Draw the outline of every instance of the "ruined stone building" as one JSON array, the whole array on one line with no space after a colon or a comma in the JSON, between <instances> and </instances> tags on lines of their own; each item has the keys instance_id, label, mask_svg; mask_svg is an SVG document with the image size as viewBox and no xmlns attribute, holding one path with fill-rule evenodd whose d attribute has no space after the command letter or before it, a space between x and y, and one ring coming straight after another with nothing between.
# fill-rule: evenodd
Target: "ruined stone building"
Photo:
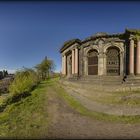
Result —
<instances>
[{"instance_id":1,"label":"ruined stone building","mask_svg":"<svg viewBox=\"0 0 140 140\"><path fill-rule=\"evenodd\" d=\"M139 38L140 34L140 30L130 29L126 29L124 33L112 34L102 33L98 33L84 40L77 39L73 39L66 42L64 44L60 50L60 52L62 56L62 75L67 78L77 77L81 78L81 77L94 75L103 76L120 76L129 75L136 76L140 74L140 40Z\"/></svg>"}]
</instances>

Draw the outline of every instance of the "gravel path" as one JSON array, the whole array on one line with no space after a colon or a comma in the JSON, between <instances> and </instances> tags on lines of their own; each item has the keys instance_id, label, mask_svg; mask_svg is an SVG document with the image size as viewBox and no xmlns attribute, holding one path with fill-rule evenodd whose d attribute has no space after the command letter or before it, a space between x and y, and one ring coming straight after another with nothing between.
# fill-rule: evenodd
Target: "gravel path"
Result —
<instances>
[{"instance_id":1,"label":"gravel path","mask_svg":"<svg viewBox=\"0 0 140 140\"><path fill-rule=\"evenodd\" d=\"M52 88L54 87L48 87L47 93L50 93L48 94L47 105L47 111L50 119L49 121L48 134L47 138L56 139L75 139L73 138L80 139L102 139L100 138L107 139L136 139L140 138L140 124L128 124L114 123L95 120L94 120L88 117L82 116L70 107L64 100L59 97L57 92Z\"/></svg>"},{"instance_id":2,"label":"gravel path","mask_svg":"<svg viewBox=\"0 0 140 140\"><path fill-rule=\"evenodd\" d=\"M63 86L64 89L71 95L79 101L80 101L80 103L88 109L92 111L102 112L108 114L117 115L121 116L119 115L124 115L128 116L133 115L140 115L140 108L138 107L123 105L118 105L104 104L91 100L79 93L81 92L78 91L78 87L77 89L75 88Z\"/></svg>"}]
</instances>

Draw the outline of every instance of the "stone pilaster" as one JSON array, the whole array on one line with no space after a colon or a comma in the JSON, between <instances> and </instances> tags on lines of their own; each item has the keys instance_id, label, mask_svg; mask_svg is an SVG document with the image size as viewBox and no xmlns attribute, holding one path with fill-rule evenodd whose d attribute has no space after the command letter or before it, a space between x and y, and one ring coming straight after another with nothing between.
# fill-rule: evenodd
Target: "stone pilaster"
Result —
<instances>
[{"instance_id":1,"label":"stone pilaster","mask_svg":"<svg viewBox=\"0 0 140 140\"><path fill-rule=\"evenodd\" d=\"M73 48L72 53L72 74L76 73L75 72L75 53Z\"/></svg>"},{"instance_id":2,"label":"stone pilaster","mask_svg":"<svg viewBox=\"0 0 140 140\"><path fill-rule=\"evenodd\" d=\"M123 76L124 74L124 52L120 52L120 75Z\"/></svg>"},{"instance_id":3,"label":"stone pilaster","mask_svg":"<svg viewBox=\"0 0 140 140\"><path fill-rule=\"evenodd\" d=\"M62 54L62 69L61 70L63 75L64 73L64 56Z\"/></svg>"},{"instance_id":4,"label":"stone pilaster","mask_svg":"<svg viewBox=\"0 0 140 140\"><path fill-rule=\"evenodd\" d=\"M140 75L140 40L138 40L137 43L136 56L136 74L139 75Z\"/></svg>"},{"instance_id":5,"label":"stone pilaster","mask_svg":"<svg viewBox=\"0 0 140 140\"><path fill-rule=\"evenodd\" d=\"M64 66L63 74L66 75L66 55L64 55L64 58L63 63L64 61L63 68Z\"/></svg>"},{"instance_id":6,"label":"stone pilaster","mask_svg":"<svg viewBox=\"0 0 140 140\"><path fill-rule=\"evenodd\" d=\"M75 74L78 74L78 64L79 66L78 61L78 48L75 48Z\"/></svg>"},{"instance_id":7,"label":"stone pilaster","mask_svg":"<svg viewBox=\"0 0 140 140\"><path fill-rule=\"evenodd\" d=\"M129 73L130 75L134 75L134 40L131 39L130 42L130 44L129 48L130 46L129 51Z\"/></svg>"},{"instance_id":8,"label":"stone pilaster","mask_svg":"<svg viewBox=\"0 0 140 140\"><path fill-rule=\"evenodd\" d=\"M87 56L84 56L84 75L88 75L88 60Z\"/></svg>"},{"instance_id":9,"label":"stone pilaster","mask_svg":"<svg viewBox=\"0 0 140 140\"><path fill-rule=\"evenodd\" d=\"M100 53L98 56L98 75L103 75L104 71L103 72L104 68L104 58L103 53Z\"/></svg>"},{"instance_id":10,"label":"stone pilaster","mask_svg":"<svg viewBox=\"0 0 140 140\"><path fill-rule=\"evenodd\" d=\"M106 61L107 58L106 53L103 53L103 68L104 66L103 71L103 75L107 75L107 69L106 71L107 67L107 61L106 63L107 59Z\"/></svg>"}]
</instances>

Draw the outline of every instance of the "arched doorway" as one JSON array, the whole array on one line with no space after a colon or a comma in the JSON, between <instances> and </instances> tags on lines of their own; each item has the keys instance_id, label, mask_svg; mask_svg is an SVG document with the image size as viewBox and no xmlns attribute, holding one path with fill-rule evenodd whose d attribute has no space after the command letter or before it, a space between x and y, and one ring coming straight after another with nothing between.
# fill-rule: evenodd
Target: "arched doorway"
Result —
<instances>
[{"instance_id":1,"label":"arched doorway","mask_svg":"<svg viewBox=\"0 0 140 140\"><path fill-rule=\"evenodd\" d=\"M88 55L88 75L98 75L98 52L95 50L90 50L87 55Z\"/></svg>"},{"instance_id":2,"label":"arched doorway","mask_svg":"<svg viewBox=\"0 0 140 140\"><path fill-rule=\"evenodd\" d=\"M107 75L113 75L111 76L115 75L114 76L116 75L120 75L120 56L119 52L120 52L118 48L116 47L109 47L107 50L107 66L106 64L107 68Z\"/></svg>"}]
</instances>

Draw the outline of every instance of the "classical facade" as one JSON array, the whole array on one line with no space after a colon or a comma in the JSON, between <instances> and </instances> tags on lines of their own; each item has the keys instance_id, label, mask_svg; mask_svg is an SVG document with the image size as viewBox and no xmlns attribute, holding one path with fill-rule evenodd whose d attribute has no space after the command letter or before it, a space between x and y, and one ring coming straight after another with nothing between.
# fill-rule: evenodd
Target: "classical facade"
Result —
<instances>
[{"instance_id":1,"label":"classical facade","mask_svg":"<svg viewBox=\"0 0 140 140\"><path fill-rule=\"evenodd\" d=\"M80 77L89 75L110 76L118 76L131 75L135 76L140 75L140 41L139 37L140 33L140 30L130 29L126 29L124 33L114 34L98 33L84 40L75 39L65 42L61 49L60 48L60 52L62 56L62 74L66 77L68 78L73 77Z\"/></svg>"}]
</instances>

